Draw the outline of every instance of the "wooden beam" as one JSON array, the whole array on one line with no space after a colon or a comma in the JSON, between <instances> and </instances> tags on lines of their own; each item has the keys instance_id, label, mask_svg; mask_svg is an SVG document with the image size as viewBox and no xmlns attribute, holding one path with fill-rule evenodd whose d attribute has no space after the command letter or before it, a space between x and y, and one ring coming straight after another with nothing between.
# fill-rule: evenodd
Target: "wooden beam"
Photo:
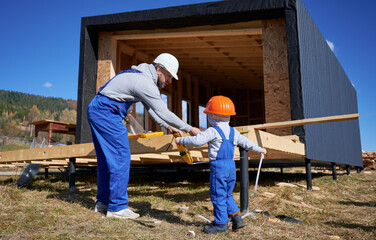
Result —
<instances>
[{"instance_id":1,"label":"wooden beam","mask_svg":"<svg viewBox=\"0 0 376 240\"><path fill-rule=\"evenodd\" d=\"M234 127L239 131L246 131L245 136L260 146L265 148L269 151L270 150L277 151L291 155L291 158L304 158L305 154L305 145L299 142L295 142L290 139L285 138L272 134L254 129L252 126L246 126L242 127Z\"/></svg>"},{"instance_id":2,"label":"wooden beam","mask_svg":"<svg viewBox=\"0 0 376 240\"><path fill-rule=\"evenodd\" d=\"M288 127L300 125L331 122L338 121L353 120L358 118L359 113L317 118L274 123L236 127L239 130L247 130L245 136L274 154L274 156L267 156L267 158L277 158L283 156L294 158L304 158L305 154L304 144L290 139L281 137L258 130L259 129L283 127ZM95 158L96 156L93 143L86 143L84 144L78 144L55 147L12 151L0 152L0 163L25 162L51 160L59 160L51 163L54 164L62 164L63 160L69 157L84 158ZM154 153L151 155L144 155L143 157L148 159L155 158L159 158L156 154L164 152L177 152L177 148L175 144L173 136L170 134L168 135L156 136L144 138L129 139L132 154L141 154ZM201 150L208 148L206 145L196 148L189 148L197 152L193 152L195 157L202 158L207 157L207 152ZM170 158L177 153L160 156L160 159ZM138 158L135 155L135 160Z\"/></svg>"},{"instance_id":3,"label":"wooden beam","mask_svg":"<svg viewBox=\"0 0 376 240\"><path fill-rule=\"evenodd\" d=\"M86 143L82 144L78 144L54 147L46 148L32 149L20 150L12 151L0 152L0 163L5 163L25 161L47 160L56 159L64 159L69 157L84 158L91 158L96 157L96 155L93 143ZM145 153L156 153L172 151L178 151L172 135L170 134L168 135L156 136L144 138L129 139L130 147L132 154Z\"/></svg>"},{"instance_id":4,"label":"wooden beam","mask_svg":"<svg viewBox=\"0 0 376 240\"><path fill-rule=\"evenodd\" d=\"M359 115L358 113L353 113L355 114L349 114L332 116L316 118L303 119L299 120L288 121L271 123L261 124L255 125L251 125L248 127L255 129L268 129L272 128L289 127L303 125L321 123L333 122L340 121L354 120L358 119Z\"/></svg>"},{"instance_id":5,"label":"wooden beam","mask_svg":"<svg viewBox=\"0 0 376 240\"><path fill-rule=\"evenodd\" d=\"M232 29L216 30L212 30L204 29L195 31L188 28L187 27L185 32L183 28L181 32L160 32L156 31L148 33L145 33L145 31L138 32L136 31L128 31L114 32L113 38L117 40L122 40L127 39L125 40L136 39L148 39L165 38L188 37L194 37L217 36L221 36L244 35L261 35L262 31L261 27L254 27L256 28L240 29ZM207 27L212 29L214 27L212 26ZM176 29L173 30L176 31Z\"/></svg>"},{"instance_id":6,"label":"wooden beam","mask_svg":"<svg viewBox=\"0 0 376 240\"><path fill-rule=\"evenodd\" d=\"M96 92L98 92L98 89L102 86L110 79L114 76L115 76L116 56L116 49L117 45L116 43L112 38L112 33L106 32L100 32L99 34L98 45L98 57L97 68L98 66L97 75L97 81Z\"/></svg>"}]
</instances>

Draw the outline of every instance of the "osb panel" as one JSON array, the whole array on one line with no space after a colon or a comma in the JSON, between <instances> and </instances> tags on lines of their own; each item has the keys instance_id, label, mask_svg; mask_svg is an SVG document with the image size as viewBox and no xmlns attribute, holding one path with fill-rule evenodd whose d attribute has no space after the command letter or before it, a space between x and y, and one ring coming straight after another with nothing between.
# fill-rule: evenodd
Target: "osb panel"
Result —
<instances>
[{"instance_id":1,"label":"osb panel","mask_svg":"<svg viewBox=\"0 0 376 240\"><path fill-rule=\"evenodd\" d=\"M112 33L103 32L99 33L98 52L98 64L97 77L96 92L98 92L98 89L106 83L109 79L115 75L114 71L115 72L113 64L113 58L114 56L113 51L114 45L113 47Z\"/></svg>"},{"instance_id":2,"label":"osb panel","mask_svg":"<svg viewBox=\"0 0 376 240\"><path fill-rule=\"evenodd\" d=\"M265 123L287 121L291 120L290 95L287 52L285 19L277 19L271 20L263 21L263 52L264 84L265 110ZM287 135L291 135L291 128L281 128L279 129L269 129L268 132L282 136Z\"/></svg>"}]
</instances>

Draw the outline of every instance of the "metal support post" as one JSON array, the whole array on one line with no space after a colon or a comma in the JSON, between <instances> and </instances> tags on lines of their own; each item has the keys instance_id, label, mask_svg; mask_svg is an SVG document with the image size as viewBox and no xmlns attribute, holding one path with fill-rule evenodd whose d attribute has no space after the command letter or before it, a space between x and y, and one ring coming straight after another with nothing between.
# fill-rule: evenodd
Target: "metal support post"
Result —
<instances>
[{"instance_id":1,"label":"metal support post","mask_svg":"<svg viewBox=\"0 0 376 240\"><path fill-rule=\"evenodd\" d=\"M336 164L335 162L334 162L331 163L332 167L332 172L333 180L337 180Z\"/></svg>"},{"instance_id":2,"label":"metal support post","mask_svg":"<svg viewBox=\"0 0 376 240\"><path fill-rule=\"evenodd\" d=\"M45 171L45 179L48 179L48 168L46 166Z\"/></svg>"},{"instance_id":3,"label":"metal support post","mask_svg":"<svg viewBox=\"0 0 376 240\"><path fill-rule=\"evenodd\" d=\"M75 187L76 169L76 158L74 157L70 157L72 158L69 158L68 174L69 178L69 192L75 192ZM72 145L72 143L70 142L66 142L67 145Z\"/></svg>"},{"instance_id":4,"label":"metal support post","mask_svg":"<svg viewBox=\"0 0 376 240\"><path fill-rule=\"evenodd\" d=\"M346 165L346 172L349 177L350 174L350 166L348 165Z\"/></svg>"},{"instance_id":5,"label":"metal support post","mask_svg":"<svg viewBox=\"0 0 376 240\"><path fill-rule=\"evenodd\" d=\"M307 186L307 190L312 190L312 181L311 164L311 160L309 159L305 159L306 174Z\"/></svg>"},{"instance_id":6,"label":"metal support post","mask_svg":"<svg viewBox=\"0 0 376 240\"><path fill-rule=\"evenodd\" d=\"M240 155L240 211L243 212L247 212L249 207L249 172L248 151L244 149L241 147L239 147Z\"/></svg>"},{"instance_id":7,"label":"metal support post","mask_svg":"<svg viewBox=\"0 0 376 240\"><path fill-rule=\"evenodd\" d=\"M76 158L72 157L74 158L69 158L69 192L75 192L75 186L76 170Z\"/></svg>"}]
</instances>

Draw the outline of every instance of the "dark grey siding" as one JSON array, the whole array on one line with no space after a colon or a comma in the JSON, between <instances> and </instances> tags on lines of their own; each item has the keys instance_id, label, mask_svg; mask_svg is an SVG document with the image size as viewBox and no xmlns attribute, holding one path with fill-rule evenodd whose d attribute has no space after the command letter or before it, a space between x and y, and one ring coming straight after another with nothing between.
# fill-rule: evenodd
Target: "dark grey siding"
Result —
<instances>
[{"instance_id":1,"label":"dark grey siding","mask_svg":"<svg viewBox=\"0 0 376 240\"><path fill-rule=\"evenodd\" d=\"M355 89L342 68L337 59L301 1L297 0L297 21L300 57L301 90L303 107L303 112L304 118L311 118L354 113L358 113L357 104L357 97ZM357 166L362 166L361 146L360 141L359 123L358 120L349 121L308 125L304 127L305 135L307 158L316 160L333 162Z\"/></svg>"}]
</instances>

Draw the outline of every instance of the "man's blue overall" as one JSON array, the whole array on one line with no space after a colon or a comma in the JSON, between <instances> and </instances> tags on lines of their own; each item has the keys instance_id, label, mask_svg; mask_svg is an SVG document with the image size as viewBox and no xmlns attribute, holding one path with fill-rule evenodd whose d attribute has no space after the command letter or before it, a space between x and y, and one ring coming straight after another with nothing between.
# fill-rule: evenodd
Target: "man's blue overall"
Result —
<instances>
[{"instance_id":1,"label":"man's blue overall","mask_svg":"<svg viewBox=\"0 0 376 240\"><path fill-rule=\"evenodd\" d=\"M213 213L215 218L214 223L218 225L227 224L229 215L236 212L239 212L239 209L234 199L232 194L236 181L236 170L235 163L233 159L234 155L234 129L230 126L230 132L229 139L227 140L222 130L217 126L213 127L218 131L223 140L223 141L217 154L216 160L210 162L210 197L214 208Z\"/></svg>"},{"instance_id":2,"label":"man's blue overall","mask_svg":"<svg viewBox=\"0 0 376 240\"><path fill-rule=\"evenodd\" d=\"M108 206L108 211L115 212L128 208L128 199L127 188L129 180L129 175L131 155L129 145L127 129L122 121L126 117L128 108L135 102L120 102L109 98L99 93L113 78L99 89L98 93L90 103L88 107L87 114L88 120L91 128L93 141L97 157L97 200ZM119 73L120 74L129 72L136 73L139 71L126 70Z\"/></svg>"}]
</instances>

